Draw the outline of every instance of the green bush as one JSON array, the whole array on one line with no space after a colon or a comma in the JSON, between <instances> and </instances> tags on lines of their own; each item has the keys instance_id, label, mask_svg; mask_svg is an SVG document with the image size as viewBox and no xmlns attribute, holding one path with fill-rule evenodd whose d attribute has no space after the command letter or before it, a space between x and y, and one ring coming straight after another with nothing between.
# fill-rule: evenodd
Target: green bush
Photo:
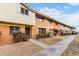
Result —
<instances>
[{"instance_id":1,"label":"green bush","mask_svg":"<svg viewBox=\"0 0 79 59\"><path fill-rule=\"evenodd\" d=\"M46 36L47 34L47 37L50 37L51 32L47 32Z\"/></svg>"},{"instance_id":2,"label":"green bush","mask_svg":"<svg viewBox=\"0 0 79 59\"><path fill-rule=\"evenodd\" d=\"M36 39L42 38L46 36L42 34L37 34L36 37L37 35Z\"/></svg>"},{"instance_id":3,"label":"green bush","mask_svg":"<svg viewBox=\"0 0 79 59\"><path fill-rule=\"evenodd\" d=\"M45 34L37 34L36 37L37 35L36 39L48 37L50 37L50 32L49 32Z\"/></svg>"}]
</instances>

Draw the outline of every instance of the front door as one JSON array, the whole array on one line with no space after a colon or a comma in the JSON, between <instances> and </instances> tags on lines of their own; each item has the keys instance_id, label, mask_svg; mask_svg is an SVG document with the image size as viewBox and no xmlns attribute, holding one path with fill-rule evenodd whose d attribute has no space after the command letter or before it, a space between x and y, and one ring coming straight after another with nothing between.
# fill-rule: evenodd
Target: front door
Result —
<instances>
[{"instance_id":1,"label":"front door","mask_svg":"<svg viewBox=\"0 0 79 59\"><path fill-rule=\"evenodd\" d=\"M26 27L25 28L25 32L29 39L30 39L30 28Z\"/></svg>"}]
</instances>

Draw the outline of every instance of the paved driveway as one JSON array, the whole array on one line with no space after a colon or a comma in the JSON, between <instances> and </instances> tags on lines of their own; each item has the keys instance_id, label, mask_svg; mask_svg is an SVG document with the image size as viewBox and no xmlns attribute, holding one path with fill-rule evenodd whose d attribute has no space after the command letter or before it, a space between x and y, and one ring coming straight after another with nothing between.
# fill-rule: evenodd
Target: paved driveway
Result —
<instances>
[{"instance_id":1,"label":"paved driveway","mask_svg":"<svg viewBox=\"0 0 79 59\"><path fill-rule=\"evenodd\" d=\"M0 56L25 56L32 55L37 52L41 50L42 50L42 48L30 42L26 41L27 42L22 42L9 45L4 46L0 46Z\"/></svg>"},{"instance_id":2,"label":"paved driveway","mask_svg":"<svg viewBox=\"0 0 79 59\"><path fill-rule=\"evenodd\" d=\"M60 56L68 46L74 39L76 36L77 35L72 35L74 36L70 36L59 42L54 45L50 46L39 52L33 55L38 56Z\"/></svg>"}]
</instances>

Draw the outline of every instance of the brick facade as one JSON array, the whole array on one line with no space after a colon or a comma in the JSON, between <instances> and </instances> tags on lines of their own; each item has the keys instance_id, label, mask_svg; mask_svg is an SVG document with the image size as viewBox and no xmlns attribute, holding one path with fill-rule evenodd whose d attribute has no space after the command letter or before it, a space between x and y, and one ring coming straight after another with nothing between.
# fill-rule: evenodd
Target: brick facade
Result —
<instances>
[{"instance_id":1,"label":"brick facade","mask_svg":"<svg viewBox=\"0 0 79 59\"><path fill-rule=\"evenodd\" d=\"M52 21L52 23L49 21L53 20L53 19L38 12L34 11L31 10L33 9L30 9L26 4L25 6L22 2L20 5L18 5L16 9L16 5L18 4L14 4L8 5L10 4L4 4L0 5L0 7L2 7L0 12L0 16L2 17L0 21L3 21L1 22L0 23L0 33L1 31L0 36L0 43L4 43L8 44L9 43L13 43L13 38L11 34L10 33L10 26L16 26L20 27L20 32L25 33L26 31L25 32L25 27L29 27L30 29L30 37L34 39L36 39L36 35L39 34L39 28L45 28L46 29L46 33L50 31L50 29L51 29L53 33L53 29L60 30L61 28L61 26L64 26L59 24L63 24L55 21ZM25 9L23 10L28 10L28 13L30 14L26 15L21 13L21 10L20 11L19 8L21 9L22 8L21 7ZM4 8L8 6L10 6L10 9L8 8L7 10L6 8L7 12L6 12ZM38 15L40 18L37 18ZM19 9L17 11L17 8ZM10 24L7 23L11 22L10 23ZM16 25L17 23L19 25ZM72 29L71 26L70 28ZM8 10L12 10L10 11ZM16 24L14 24L15 22ZM5 23L2 23L3 22ZM21 25L22 24L24 25Z\"/></svg>"},{"instance_id":2,"label":"brick facade","mask_svg":"<svg viewBox=\"0 0 79 59\"><path fill-rule=\"evenodd\" d=\"M35 26L32 27L32 38L35 39L36 39L36 35L39 34L39 28L46 28L46 32L49 32L50 29L53 29L51 30L55 29L59 29L59 25L55 25L57 24L54 22L50 23L48 19L42 19L43 21L39 21L42 20L38 18L36 18L36 21Z\"/></svg>"},{"instance_id":3,"label":"brick facade","mask_svg":"<svg viewBox=\"0 0 79 59\"><path fill-rule=\"evenodd\" d=\"M1 31L0 36L0 43L2 44L6 44L13 43L13 37L10 33L10 26L15 26L15 23L14 25L12 24L13 25L9 24L11 25L6 24L2 24L4 25L0 24L0 33ZM20 26L20 32L25 33L25 26L22 26L18 25L19 28Z\"/></svg>"},{"instance_id":4,"label":"brick facade","mask_svg":"<svg viewBox=\"0 0 79 59\"><path fill-rule=\"evenodd\" d=\"M13 39L12 41L12 36L10 35L10 31L9 26L0 26L0 33L1 31L0 39L0 43L4 44L3 43L9 44L7 43L12 43Z\"/></svg>"}]
</instances>

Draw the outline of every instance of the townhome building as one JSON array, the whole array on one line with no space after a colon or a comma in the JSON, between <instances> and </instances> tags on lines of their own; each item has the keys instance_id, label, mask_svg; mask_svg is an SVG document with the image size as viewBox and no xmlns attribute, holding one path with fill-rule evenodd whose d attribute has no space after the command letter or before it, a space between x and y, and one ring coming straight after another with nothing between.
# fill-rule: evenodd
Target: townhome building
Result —
<instances>
[{"instance_id":1,"label":"townhome building","mask_svg":"<svg viewBox=\"0 0 79 59\"><path fill-rule=\"evenodd\" d=\"M62 32L62 34L69 35L67 34L72 34L72 33L75 28L74 27L61 23L64 25L60 25L60 32Z\"/></svg>"},{"instance_id":2,"label":"townhome building","mask_svg":"<svg viewBox=\"0 0 79 59\"><path fill-rule=\"evenodd\" d=\"M19 31L23 33L26 33L30 38L31 35L31 30L33 25L34 27L35 23L35 13L27 8L25 4L21 3L20 4L14 3L9 3L11 4L7 3L3 3L1 4L0 5L0 43L12 43L13 42L13 38L12 33L16 32L20 32Z\"/></svg>"},{"instance_id":3,"label":"townhome building","mask_svg":"<svg viewBox=\"0 0 79 59\"><path fill-rule=\"evenodd\" d=\"M50 33L52 37L53 36L59 35L66 34L70 33L74 30L72 29L76 29L74 27L67 25L58 21L55 21L57 20L51 17L41 13L38 11L34 12L36 13L36 20L35 24L32 28L32 33L33 31L32 37L33 39L37 39L36 38L38 34L43 34Z\"/></svg>"},{"instance_id":4,"label":"townhome building","mask_svg":"<svg viewBox=\"0 0 79 59\"><path fill-rule=\"evenodd\" d=\"M33 31L32 38L36 38L36 35L39 34L46 34L48 32L53 32L54 26L53 27L54 23L52 20L53 19L50 19L43 15L36 13L36 19L35 26L32 27L32 33Z\"/></svg>"},{"instance_id":5,"label":"townhome building","mask_svg":"<svg viewBox=\"0 0 79 59\"><path fill-rule=\"evenodd\" d=\"M57 21L53 18L52 18L49 16L43 14L35 10L34 10L27 5L28 4L22 3L11 3L13 4L9 3L11 4L6 3L2 4L4 3L0 4L0 43L7 44L13 43L14 42L12 34L15 33L19 32L24 33L28 36L29 40L30 38L35 39L36 39L38 33L39 34L45 34L49 32L51 33L51 37L52 36L59 34L59 32L61 28L61 25L63 29L62 30L66 29L64 27L64 26L70 28L67 30L74 28L72 27Z\"/></svg>"}]
</instances>

